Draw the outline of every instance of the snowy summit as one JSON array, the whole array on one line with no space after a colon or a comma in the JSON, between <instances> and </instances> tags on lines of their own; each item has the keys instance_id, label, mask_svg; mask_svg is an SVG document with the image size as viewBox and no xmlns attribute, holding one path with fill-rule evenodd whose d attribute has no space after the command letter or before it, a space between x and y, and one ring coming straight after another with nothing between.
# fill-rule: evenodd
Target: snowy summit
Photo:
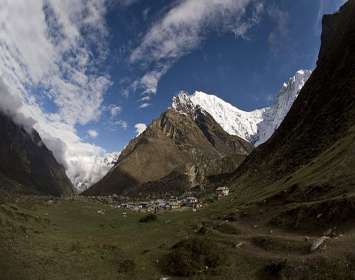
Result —
<instances>
[{"instance_id":1,"label":"snowy summit","mask_svg":"<svg viewBox=\"0 0 355 280\"><path fill-rule=\"evenodd\" d=\"M258 109L250 112L244 111L230 104L217 96L198 91L190 95L185 91L180 92L178 96L173 98L172 108L182 113L191 112L198 106L210 114L222 127L225 131L232 135L236 135L256 145L260 145L268 140L284 119L305 83L313 72L309 70L299 70L295 75L288 80L288 82L284 83L276 98L274 103L269 107Z\"/></svg>"}]
</instances>

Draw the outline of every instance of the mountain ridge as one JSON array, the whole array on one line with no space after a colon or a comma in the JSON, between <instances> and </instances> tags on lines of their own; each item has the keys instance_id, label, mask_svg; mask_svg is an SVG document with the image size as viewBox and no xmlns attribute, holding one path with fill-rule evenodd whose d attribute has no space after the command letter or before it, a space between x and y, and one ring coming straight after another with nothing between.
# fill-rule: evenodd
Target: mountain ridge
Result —
<instances>
[{"instance_id":1,"label":"mountain ridge","mask_svg":"<svg viewBox=\"0 0 355 280\"><path fill-rule=\"evenodd\" d=\"M196 91L191 95L186 91L182 91L177 95L172 98L172 105L167 109L174 109L179 111L179 108L185 106L180 113L184 113L183 110L194 111L195 107L199 107L210 114L215 120L228 134L240 137L254 145L259 145L268 139L279 125L294 101L297 97L300 89L308 78L311 73L309 70L299 70L282 86L275 98L275 102L271 106L254 110L249 112L241 110L230 103L225 101L217 96L200 91ZM106 157L98 159L97 168L104 166L109 170L113 167L119 156L120 152L117 153L107 154ZM75 182L76 187L82 192L92 186L87 181Z\"/></svg>"},{"instance_id":2,"label":"mountain ridge","mask_svg":"<svg viewBox=\"0 0 355 280\"><path fill-rule=\"evenodd\" d=\"M232 135L236 135L244 139L257 146L267 141L278 127L288 112L303 86L313 72L309 70L300 70L286 82L283 85L276 96L274 103L270 106L250 111L244 111L225 101L217 96L205 93L201 91L196 91L190 95L184 90L178 95L184 95L183 99L185 103L192 103L188 106L199 106L210 114L223 128L227 132ZM177 106L173 104L172 107Z\"/></svg>"},{"instance_id":3,"label":"mountain ridge","mask_svg":"<svg viewBox=\"0 0 355 280\"><path fill-rule=\"evenodd\" d=\"M312 72L308 70L300 70L285 83L277 95L275 103L272 106L248 112L243 111L235 107L229 103L216 96L197 91L191 95L187 91L182 91L176 96L172 97L172 103L167 112L172 111L185 116L190 116L194 122L198 122L198 116L207 116L211 118L229 135L238 137L253 144L260 144L266 141L272 134L279 125L297 97L300 90ZM133 148L137 146L141 137L139 136L131 140L116 161L116 165L120 163L123 158L127 157ZM224 173L230 173L237 167L240 160L234 161L230 155L232 163L230 168L222 161L214 161L208 166L213 166L213 169L219 169L219 166L224 166ZM151 126L148 126L147 130L155 125L155 129L159 129L159 127L169 130L169 122L165 111L159 119L152 122ZM150 181L156 181L162 178L171 175L164 173L159 175L156 177L148 176ZM135 182L134 180L128 179L129 185L140 185L145 182ZM175 131L172 131L170 136L175 137ZM127 173L123 172L122 176L128 178ZM204 136L210 141L208 133ZM195 172L203 172L197 168ZM205 170L209 169L205 163ZM183 166L183 161L179 163ZM208 174L212 176L218 174ZM187 162L192 161L189 158ZM211 145L214 144L212 139ZM220 146L219 149L224 150ZM204 130L200 128L203 133ZM221 169L220 173L223 173Z\"/></svg>"},{"instance_id":4,"label":"mountain ridge","mask_svg":"<svg viewBox=\"0 0 355 280\"><path fill-rule=\"evenodd\" d=\"M160 117L152 122L145 131L131 141L121 153L116 164L104 178L84 193L89 195L94 194L128 192L132 189L149 182L154 182L176 173L185 178L181 188L189 188L201 183L209 173L220 172L219 167L209 163L233 155L240 155L239 161L230 160L234 169L252 151L252 145L237 136L232 136L225 132L221 126L205 111L191 103L187 95L182 94L174 98L173 107L162 113ZM176 182L177 186L181 182Z\"/></svg>"}]
</instances>

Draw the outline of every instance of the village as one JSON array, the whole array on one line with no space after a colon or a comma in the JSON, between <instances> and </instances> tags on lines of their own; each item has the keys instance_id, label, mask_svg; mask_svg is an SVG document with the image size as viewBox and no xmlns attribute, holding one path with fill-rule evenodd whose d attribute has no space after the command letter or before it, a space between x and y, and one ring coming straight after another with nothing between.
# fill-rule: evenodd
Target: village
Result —
<instances>
[{"instance_id":1,"label":"village","mask_svg":"<svg viewBox=\"0 0 355 280\"><path fill-rule=\"evenodd\" d=\"M206 199L200 199L196 196L193 196L192 192L187 192L182 195L178 197L171 196L168 198L161 198L151 199L147 201L131 201L128 197L124 197L116 195L106 196L92 196L86 197L90 200L97 201L101 203L107 204L116 209L126 209L132 211L144 213L157 213L161 211L174 210L179 210L181 211L190 209L195 212L199 209L204 207L207 203ZM228 187L224 186L225 187L218 187L215 191L214 197L219 200L225 197L229 196L230 191Z\"/></svg>"}]
</instances>

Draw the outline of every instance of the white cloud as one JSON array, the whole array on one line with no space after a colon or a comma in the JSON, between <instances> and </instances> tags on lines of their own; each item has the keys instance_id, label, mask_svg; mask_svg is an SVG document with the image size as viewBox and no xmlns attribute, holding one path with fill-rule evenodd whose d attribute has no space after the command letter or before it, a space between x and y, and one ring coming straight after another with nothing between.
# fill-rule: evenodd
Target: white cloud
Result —
<instances>
[{"instance_id":1,"label":"white cloud","mask_svg":"<svg viewBox=\"0 0 355 280\"><path fill-rule=\"evenodd\" d=\"M143 97L138 100L142 102L150 101L151 100L151 96L143 96Z\"/></svg>"},{"instance_id":2,"label":"white cloud","mask_svg":"<svg viewBox=\"0 0 355 280\"><path fill-rule=\"evenodd\" d=\"M123 107L114 104L110 104L107 109L108 109L108 110L110 114L111 119L115 118L120 112L121 114L122 108Z\"/></svg>"},{"instance_id":3,"label":"white cloud","mask_svg":"<svg viewBox=\"0 0 355 280\"><path fill-rule=\"evenodd\" d=\"M88 136L94 139L95 138L97 138L99 134L98 133L96 130L93 130L91 129L87 131Z\"/></svg>"},{"instance_id":4,"label":"white cloud","mask_svg":"<svg viewBox=\"0 0 355 280\"><path fill-rule=\"evenodd\" d=\"M56 158L66 169L67 174L77 188L84 188L95 183L107 173L110 167L103 162L107 155L106 151L98 146L86 143L79 137L77 135L77 131L71 126L61 122L54 122L45 118L47 117L43 115L38 117L39 121L35 126L35 128L41 135L46 146L52 151Z\"/></svg>"},{"instance_id":5,"label":"white cloud","mask_svg":"<svg viewBox=\"0 0 355 280\"><path fill-rule=\"evenodd\" d=\"M128 128L128 123L126 121L122 120L116 120L118 121L114 121L113 124L114 125L119 127L125 130L126 129Z\"/></svg>"},{"instance_id":6,"label":"white cloud","mask_svg":"<svg viewBox=\"0 0 355 280\"><path fill-rule=\"evenodd\" d=\"M7 92L8 100L0 99L1 108L15 118L24 117L19 121L25 125L29 122L39 132L45 143L53 152L58 161L64 165L68 175L75 184L85 181L91 183L95 182L107 171L104 166L97 167L97 159L105 157L105 152L102 148L86 143L77 136L76 124L85 124L99 119L103 108L102 104L104 95L111 83L110 76L103 74L98 74L98 66L104 61L106 54L105 40L107 33L104 17L106 10L106 0L0 0L0 70L2 98ZM46 99L54 104L57 110L47 114L41 104Z\"/></svg>"},{"instance_id":7,"label":"white cloud","mask_svg":"<svg viewBox=\"0 0 355 280\"><path fill-rule=\"evenodd\" d=\"M143 104L139 105L139 108L142 109L146 108L152 105L149 103L141 103Z\"/></svg>"},{"instance_id":8,"label":"white cloud","mask_svg":"<svg viewBox=\"0 0 355 280\"><path fill-rule=\"evenodd\" d=\"M102 18L104 11L104 0L77 1L73 2L69 0L20 0L8 1L2 0L0 7L0 29L1 73L7 81L11 80L9 87L23 90L30 87L40 86L46 89L45 93L58 107L58 117L65 122L73 124L85 124L90 121L98 119L104 93L111 83L108 76L94 74L95 63L92 58L92 52L88 46L94 37L105 36L105 24ZM90 31L91 37L82 35L84 29ZM103 46L101 43L96 45L98 50L102 50Z\"/></svg>"},{"instance_id":9,"label":"white cloud","mask_svg":"<svg viewBox=\"0 0 355 280\"><path fill-rule=\"evenodd\" d=\"M131 91L140 90L145 94L151 95L156 93L159 80L171 67L178 59L195 49L204 39L208 30L212 28L224 31L228 30L234 32L237 36L244 37L251 27L259 21L259 17L263 9L261 2L257 0L183 0L171 8L163 18L154 24L144 37L140 45L130 54L130 63L146 66L147 72L139 79L135 81L131 87ZM255 3L252 14L250 18L245 18L249 4Z\"/></svg>"},{"instance_id":10,"label":"white cloud","mask_svg":"<svg viewBox=\"0 0 355 280\"><path fill-rule=\"evenodd\" d=\"M142 123L137 123L138 124L135 124L134 128L135 126L136 130L137 136L144 132L145 131L147 127L146 124Z\"/></svg>"},{"instance_id":11,"label":"white cloud","mask_svg":"<svg viewBox=\"0 0 355 280\"><path fill-rule=\"evenodd\" d=\"M25 117L20 111L22 107L22 101L20 97L18 96L13 95L10 93L8 88L0 76L0 94L1 98L0 107L0 112L4 113L6 115L10 116L16 123L22 125L29 133L33 128L33 124L34 126L35 122L32 118L28 117Z\"/></svg>"}]
</instances>

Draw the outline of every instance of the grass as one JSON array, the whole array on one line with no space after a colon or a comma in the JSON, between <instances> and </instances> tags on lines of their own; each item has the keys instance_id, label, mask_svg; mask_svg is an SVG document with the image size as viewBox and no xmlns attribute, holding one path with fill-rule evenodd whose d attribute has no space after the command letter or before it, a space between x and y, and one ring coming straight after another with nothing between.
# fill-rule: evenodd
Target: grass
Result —
<instances>
[{"instance_id":1,"label":"grass","mask_svg":"<svg viewBox=\"0 0 355 280\"><path fill-rule=\"evenodd\" d=\"M49 280L64 279L93 279L97 280L126 279L158 279L166 273L161 264L167 258L173 247L181 240L188 240L198 235L193 229L203 220L207 220L207 217L218 218L220 209L216 208L207 209L195 213L191 211L177 212L165 212L158 215L158 219L151 223L141 223L139 219L146 218L145 214L129 212L125 216L122 209L113 209L105 205L91 202L58 200L55 204L48 205L45 198L33 198L29 201L25 199L16 205L16 209L7 204L3 204L0 208L0 220L2 225L7 225L0 228L0 235L5 242L0 242L0 267L10 275L8 279L22 280L43 279ZM241 259L238 268L240 274L248 275L252 273L249 262L237 255L235 260ZM222 274L231 273L231 268L227 267ZM212 268L213 264L207 256L206 261ZM98 214L97 210L105 210L105 215ZM245 279L252 279L248 276Z\"/></svg>"},{"instance_id":2,"label":"grass","mask_svg":"<svg viewBox=\"0 0 355 280\"><path fill-rule=\"evenodd\" d=\"M161 262L163 271L170 275L188 277L198 274L205 273L214 273L226 260L222 250L213 240L199 237L200 238L193 238L184 240L179 242L172 247L170 253L163 257Z\"/></svg>"},{"instance_id":3,"label":"grass","mask_svg":"<svg viewBox=\"0 0 355 280\"><path fill-rule=\"evenodd\" d=\"M262 279L265 275L265 267L269 265L267 272L278 273L278 266L273 265L273 256L293 254L303 257L303 249L304 243L286 239L264 237L256 238L258 229L249 229L249 216L242 218L234 217L235 221L226 223L222 220L231 215L224 215L238 209L243 213L245 205L236 203L233 197L226 199L198 212L187 211L179 212L168 211L158 214L155 222L141 223L141 218L146 219L146 214L111 208L105 205L88 201L59 200L52 204L47 203L48 198L32 198L20 199L16 204L1 204L0 209L0 269L3 273L2 279L30 280L35 279L55 280L70 279L106 280L117 279L159 279L163 276L180 277L179 279L231 279L230 275L238 275L238 279ZM301 273L318 273L313 266ZM286 272L297 268L299 266L287 266ZM325 263L331 270L336 263ZM200 230L201 226L208 229L201 234ZM235 245L240 243L247 244L240 248ZM248 219L245 225L243 219Z\"/></svg>"}]
</instances>

